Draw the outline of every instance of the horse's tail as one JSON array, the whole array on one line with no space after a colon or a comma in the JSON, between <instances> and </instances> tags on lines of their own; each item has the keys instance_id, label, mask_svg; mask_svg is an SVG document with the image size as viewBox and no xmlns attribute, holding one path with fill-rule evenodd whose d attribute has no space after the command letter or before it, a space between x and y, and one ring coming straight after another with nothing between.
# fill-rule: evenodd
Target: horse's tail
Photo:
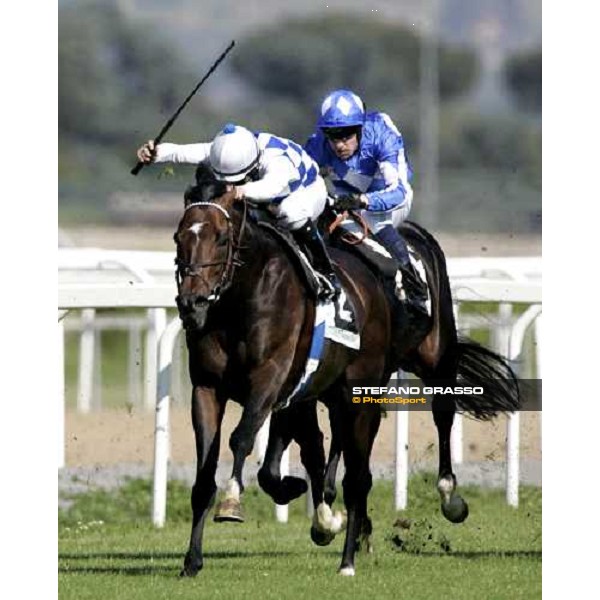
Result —
<instances>
[{"instance_id":1,"label":"horse's tail","mask_svg":"<svg viewBox=\"0 0 600 600\"><path fill-rule=\"evenodd\" d=\"M521 402L517 378L507 359L496 353L467 338L460 338L457 343L458 357L457 366L459 385L463 387L483 387L484 394L466 394L454 396L457 405L460 409L473 415L476 419L485 420L493 418L500 412L512 412L520 408Z\"/></svg>"}]
</instances>

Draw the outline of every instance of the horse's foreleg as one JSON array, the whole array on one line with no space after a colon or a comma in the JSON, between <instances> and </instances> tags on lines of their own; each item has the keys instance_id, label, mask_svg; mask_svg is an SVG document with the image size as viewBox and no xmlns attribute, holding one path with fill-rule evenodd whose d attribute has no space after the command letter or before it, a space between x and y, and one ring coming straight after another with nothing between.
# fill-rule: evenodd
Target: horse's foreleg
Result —
<instances>
[{"instance_id":1,"label":"horse's foreleg","mask_svg":"<svg viewBox=\"0 0 600 600\"><path fill-rule=\"evenodd\" d=\"M243 469L246 459L253 449L256 436L272 409L280 393L290 366L283 364L274 359L264 360L260 366L254 369L250 375L250 383L249 388L243 397L238 399L244 408L239 422L231 435L229 444L233 455L233 465L232 474L227 484L223 500L218 504L214 517L216 521L244 521L241 505L241 495L244 489L243 482ZM282 452L280 447L275 452ZM281 350L280 354L288 355Z\"/></svg>"},{"instance_id":2,"label":"horse's foreleg","mask_svg":"<svg viewBox=\"0 0 600 600\"><path fill-rule=\"evenodd\" d=\"M301 454L303 462L311 478L314 513L310 532L312 541L316 544L321 546L328 545L343 528L346 520L341 512L332 510L332 506L336 496L336 478L337 470L342 451L341 436L341 428L338 405L343 399L339 394L335 395L335 390L329 390L324 400L329 410L329 417L331 429L331 441L328 461L325 467L324 462L323 437L318 425L316 409L312 414L307 427L303 428L305 436L296 438L301 447Z\"/></svg>"},{"instance_id":3,"label":"horse's foreleg","mask_svg":"<svg viewBox=\"0 0 600 600\"><path fill-rule=\"evenodd\" d=\"M295 422L299 415L299 410L310 410L310 406L302 406L298 408L294 406L272 414L270 425L268 443L263 464L258 473L258 482L262 489L278 504L284 505L306 492L309 487L303 478L288 476L281 478L281 459L293 436L292 430Z\"/></svg>"},{"instance_id":4,"label":"horse's foreleg","mask_svg":"<svg viewBox=\"0 0 600 600\"><path fill-rule=\"evenodd\" d=\"M230 448L233 454L233 465L232 474L226 485L223 497L215 509L214 522L244 522L244 517L241 505L241 495L244 491L243 480L243 469L246 459L252 451L256 435L266 419L269 410L264 409L260 411L245 407L240 421L230 437Z\"/></svg>"},{"instance_id":5,"label":"horse's foreleg","mask_svg":"<svg viewBox=\"0 0 600 600\"><path fill-rule=\"evenodd\" d=\"M329 417L331 432L331 441L328 460L325 472L324 493L324 500L330 506L332 506L337 496L336 481L337 471L342 452L342 448L340 412L337 402L332 402L329 407Z\"/></svg>"},{"instance_id":6,"label":"horse's foreleg","mask_svg":"<svg viewBox=\"0 0 600 600\"><path fill-rule=\"evenodd\" d=\"M306 409L302 410L301 418L294 419L294 439L299 444L301 459L311 480L312 496L314 511L310 534L314 543L321 546L329 544L342 529L344 525L344 520L340 511L333 512L330 504L326 503L324 495L325 457L323 445L323 435L319 427L315 402Z\"/></svg>"},{"instance_id":7,"label":"horse's foreleg","mask_svg":"<svg viewBox=\"0 0 600 600\"><path fill-rule=\"evenodd\" d=\"M372 528L367 511L367 497L372 485L372 477L369 466L369 461L373 443L380 424L381 414L378 407L361 408L353 405L344 407L344 425L342 435L342 440L346 473L343 480L344 501L347 511L347 523L346 536L339 573L348 576L355 575L354 558L355 554L359 547L359 539L362 535L368 551L372 551L370 539Z\"/></svg>"},{"instance_id":8,"label":"horse's foreleg","mask_svg":"<svg viewBox=\"0 0 600 600\"><path fill-rule=\"evenodd\" d=\"M456 491L457 481L452 469L450 440L453 421L456 408L454 400L450 397L441 398L435 395L432 406L434 422L438 431L439 449L439 466L437 487L441 500L441 509L446 519L454 523L464 522L468 515L468 505Z\"/></svg>"},{"instance_id":9,"label":"horse's foreleg","mask_svg":"<svg viewBox=\"0 0 600 600\"><path fill-rule=\"evenodd\" d=\"M218 522L228 521L243 522L244 518L241 505L241 495L244 489L243 482L243 469L246 459L252 451L257 433L264 423L275 400L276 396L273 395L264 399L255 401L249 401L244 407L241 418L230 438L230 448L233 454L233 467L231 477L228 481L223 498L217 505L213 519Z\"/></svg>"},{"instance_id":10,"label":"horse's foreleg","mask_svg":"<svg viewBox=\"0 0 600 600\"><path fill-rule=\"evenodd\" d=\"M323 436L318 423L316 405L316 400L309 402L305 402L299 405L297 413L292 419L293 426L292 431L294 440L299 444L301 461L306 470L311 482L311 490L314 508L323 500L323 484L325 465L325 457L323 445Z\"/></svg>"},{"instance_id":11,"label":"horse's foreleg","mask_svg":"<svg viewBox=\"0 0 600 600\"><path fill-rule=\"evenodd\" d=\"M225 402L219 403L214 389L196 386L193 391L192 398L192 420L195 434L197 462L196 479L192 489L191 500L193 516L189 548L184 561L184 565L181 575L186 576L195 576L203 565L202 542L205 519L213 503L216 491L215 475L219 453L221 423Z\"/></svg>"}]
</instances>

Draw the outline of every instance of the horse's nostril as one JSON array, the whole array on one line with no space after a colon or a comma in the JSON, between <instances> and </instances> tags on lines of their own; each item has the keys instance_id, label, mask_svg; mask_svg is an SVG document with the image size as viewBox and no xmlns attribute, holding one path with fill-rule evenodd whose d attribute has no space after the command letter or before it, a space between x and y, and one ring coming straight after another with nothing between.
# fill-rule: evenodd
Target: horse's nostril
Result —
<instances>
[{"instance_id":1,"label":"horse's nostril","mask_svg":"<svg viewBox=\"0 0 600 600\"><path fill-rule=\"evenodd\" d=\"M177 296L176 301L177 304L180 310L188 311L192 309L193 307L193 298L190 298L192 297L185 295L187 296Z\"/></svg>"},{"instance_id":2,"label":"horse's nostril","mask_svg":"<svg viewBox=\"0 0 600 600\"><path fill-rule=\"evenodd\" d=\"M176 302L179 309L185 312L192 312L199 309L199 308L203 308L206 304L207 300L204 296L192 294L188 294L182 295L176 297Z\"/></svg>"}]
</instances>

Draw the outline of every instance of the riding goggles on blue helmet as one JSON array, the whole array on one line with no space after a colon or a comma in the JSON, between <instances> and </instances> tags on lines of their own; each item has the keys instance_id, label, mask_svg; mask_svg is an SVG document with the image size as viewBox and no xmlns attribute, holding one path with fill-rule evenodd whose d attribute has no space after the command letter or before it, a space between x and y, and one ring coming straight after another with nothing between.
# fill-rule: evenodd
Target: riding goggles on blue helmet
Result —
<instances>
[{"instance_id":1,"label":"riding goggles on blue helmet","mask_svg":"<svg viewBox=\"0 0 600 600\"><path fill-rule=\"evenodd\" d=\"M350 138L355 135L360 135L361 131L361 126L354 126L350 127L322 128L323 133L325 137L331 140L337 141L341 140L342 141L348 140Z\"/></svg>"}]
</instances>

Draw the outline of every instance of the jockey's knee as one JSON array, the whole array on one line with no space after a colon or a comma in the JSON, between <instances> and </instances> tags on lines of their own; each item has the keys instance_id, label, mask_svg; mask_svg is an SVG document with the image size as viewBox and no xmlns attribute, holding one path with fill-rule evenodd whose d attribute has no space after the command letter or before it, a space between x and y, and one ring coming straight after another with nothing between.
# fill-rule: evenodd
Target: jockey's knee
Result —
<instances>
[{"instance_id":1,"label":"jockey's knee","mask_svg":"<svg viewBox=\"0 0 600 600\"><path fill-rule=\"evenodd\" d=\"M312 210L310 205L295 203L281 204L277 217L278 224L288 230L295 231L306 225L310 219L316 221L320 213L316 213Z\"/></svg>"},{"instance_id":2,"label":"jockey's knee","mask_svg":"<svg viewBox=\"0 0 600 600\"><path fill-rule=\"evenodd\" d=\"M305 225L308 221L308 217L301 217L299 218L280 213L278 216L277 221L278 225L285 229L292 231L296 231Z\"/></svg>"},{"instance_id":3,"label":"jockey's knee","mask_svg":"<svg viewBox=\"0 0 600 600\"><path fill-rule=\"evenodd\" d=\"M285 228L294 231L304 226L310 220L316 222L325 208L326 202L326 191L323 184L323 191L315 181L310 187L301 189L291 194L279 204L277 215L278 223Z\"/></svg>"}]
</instances>

